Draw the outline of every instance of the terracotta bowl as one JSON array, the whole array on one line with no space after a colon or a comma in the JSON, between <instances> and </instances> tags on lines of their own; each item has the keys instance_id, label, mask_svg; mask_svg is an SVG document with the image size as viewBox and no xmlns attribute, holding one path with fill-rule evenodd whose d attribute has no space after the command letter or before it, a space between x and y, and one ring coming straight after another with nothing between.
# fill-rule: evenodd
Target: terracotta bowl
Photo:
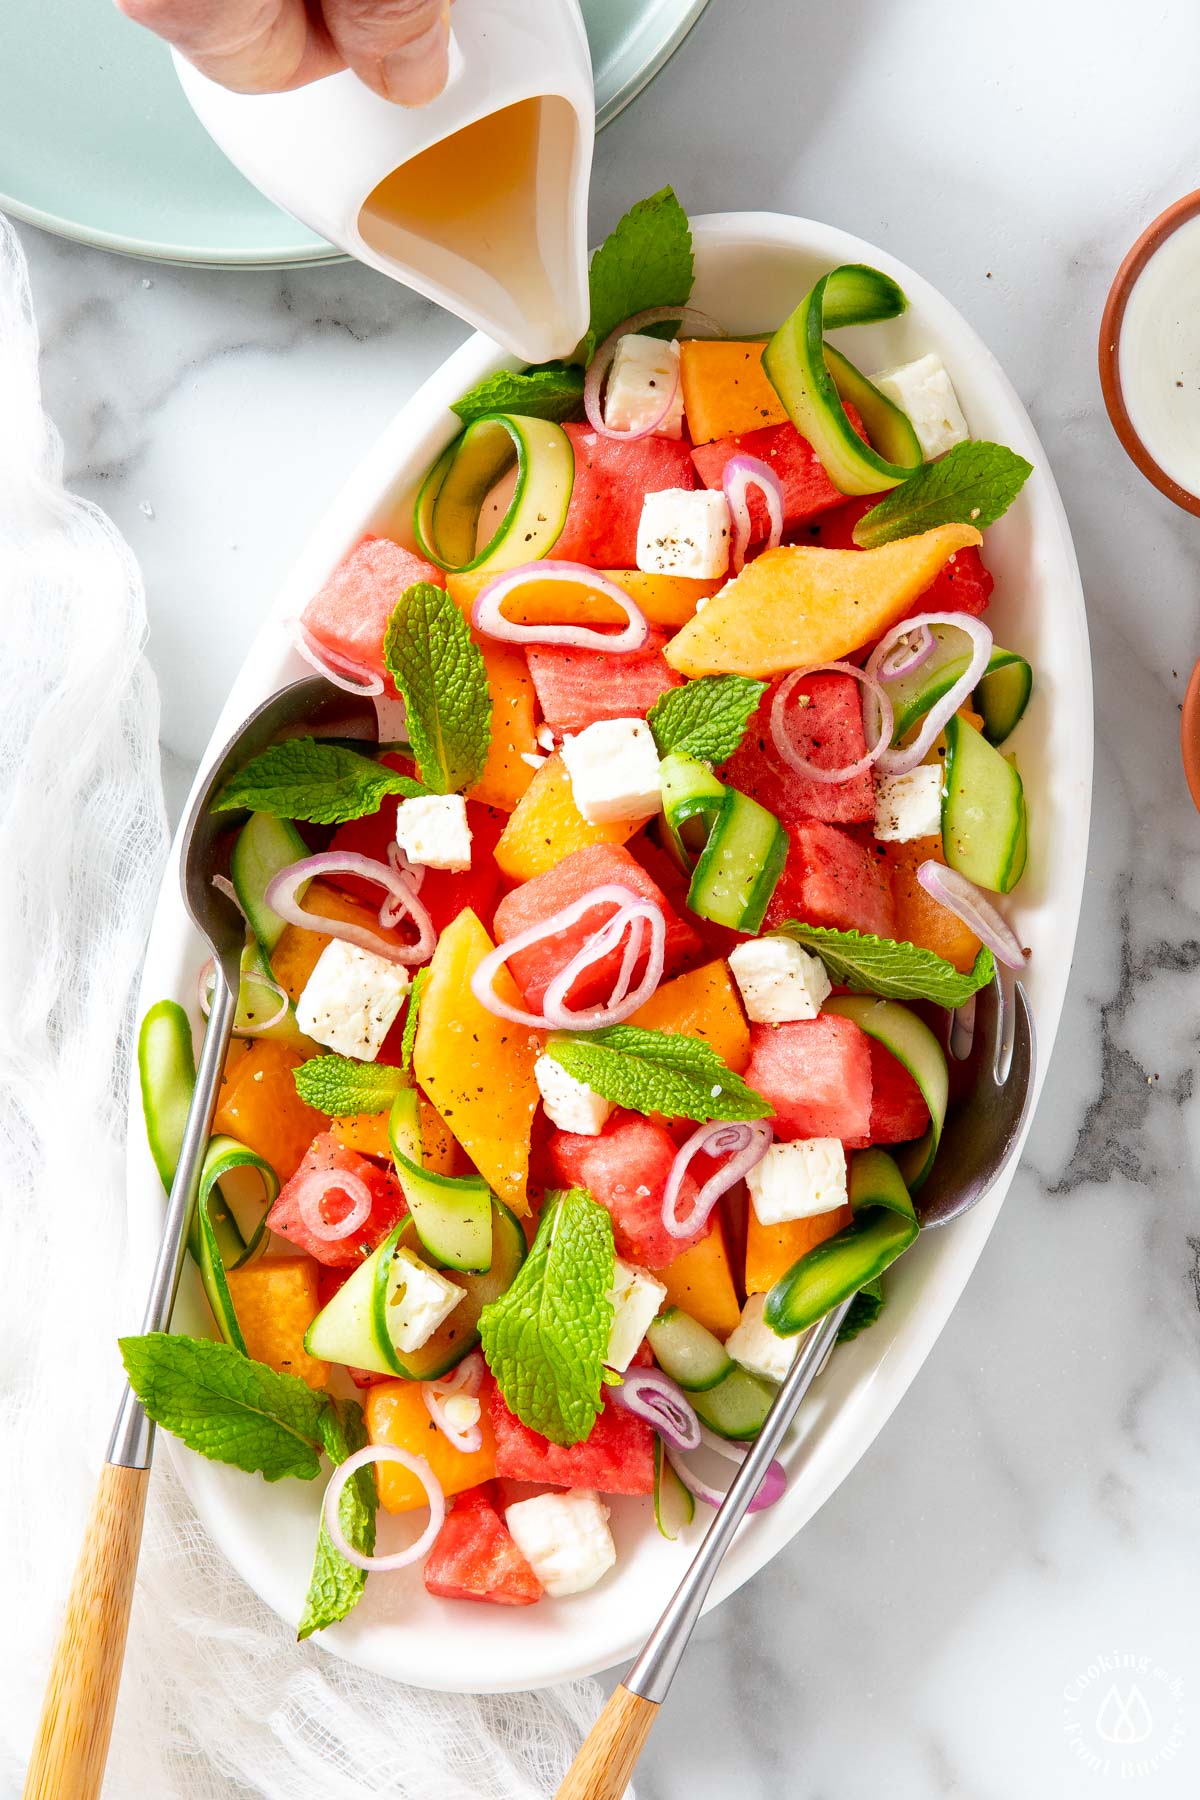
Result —
<instances>
[{"instance_id":1,"label":"terracotta bowl","mask_svg":"<svg viewBox=\"0 0 1200 1800\"><path fill-rule=\"evenodd\" d=\"M1200 661L1191 672L1182 708L1181 725L1181 748L1184 773L1193 802L1200 811Z\"/></svg>"}]
</instances>

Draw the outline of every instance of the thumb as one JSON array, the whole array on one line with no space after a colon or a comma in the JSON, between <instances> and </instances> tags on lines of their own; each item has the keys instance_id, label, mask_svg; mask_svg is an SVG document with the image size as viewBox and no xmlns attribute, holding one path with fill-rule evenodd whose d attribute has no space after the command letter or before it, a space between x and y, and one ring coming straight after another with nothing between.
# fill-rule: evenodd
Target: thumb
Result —
<instances>
[{"instance_id":1,"label":"thumb","mask_svg":"<svg viewBox=\"0 0 1200 1800\"><path fill-rule=\"evenodd\" d=\"M443 90L448 73L449 0L324 0L326 28L343 58L365 84L384 98L409 106L425 105Z\"/></svg>"}]
</instances>

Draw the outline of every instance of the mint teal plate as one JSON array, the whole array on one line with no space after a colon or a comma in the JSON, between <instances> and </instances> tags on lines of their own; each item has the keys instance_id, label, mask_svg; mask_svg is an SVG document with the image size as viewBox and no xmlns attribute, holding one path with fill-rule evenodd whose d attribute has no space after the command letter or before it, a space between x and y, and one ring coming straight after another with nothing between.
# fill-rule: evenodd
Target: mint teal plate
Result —
<instances>
[{"instance_id":1,"label":"mint teal plate","mask_svg":"<svg viewBox=\"0 0 1200 1800\"><path fill-rule=\"evenodd\" d=\"M190 111L175 78L166 46L116 12L111 0L4 0L3 50L0 54L0 210L48 230L94 246L155 260L229 267L284 266L342 260L339 252L270 203L227 162ZM702 13L708 0L583 0L595 73L598 125L605 125L660 69Z\"/></svg>"}]
</instances>

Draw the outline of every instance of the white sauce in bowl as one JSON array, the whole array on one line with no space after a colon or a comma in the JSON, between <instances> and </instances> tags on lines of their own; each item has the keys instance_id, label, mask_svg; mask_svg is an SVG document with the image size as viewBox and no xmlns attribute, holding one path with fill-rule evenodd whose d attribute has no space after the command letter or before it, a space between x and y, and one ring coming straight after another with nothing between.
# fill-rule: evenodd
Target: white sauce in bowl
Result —
<instances>
[{"instance_id":1,"label":"white sauce in bowl","mask_svg":"<svg viewBox=\"0 0 1200 1800\"><path fill-rule=\"evenodd\" d=\"M1151 457L1170 478L1190 493L1200 495L1200 214L1177 227L1154 252L1131 289L1122 321L1119 349L1119 375L1124 402L1133 428Z\"/></svg>"}]
</instances>

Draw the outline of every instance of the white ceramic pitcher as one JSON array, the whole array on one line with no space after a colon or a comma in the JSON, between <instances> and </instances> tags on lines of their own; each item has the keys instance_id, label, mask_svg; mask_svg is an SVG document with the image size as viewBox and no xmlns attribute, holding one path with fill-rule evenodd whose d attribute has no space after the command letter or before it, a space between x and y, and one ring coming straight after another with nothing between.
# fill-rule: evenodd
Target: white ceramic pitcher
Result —
<instances>
[{"instance_id":1,"label":"white ceramic pitcher","mask_svg":"<svg viewBox=\"0 0 1200 1800\"><path fill-rule=\"evenodd\" d=\"M568 355L588 328L587 199L594 135L594 98L588 45L577 0L455 0L447 88L432 104L414 110L386 102L346 71L282 95L231 94L176 58L183 90L208 131L239 169L272 200L352 256L439 302L530 363Z\"/></svg>"}]
</instances>

